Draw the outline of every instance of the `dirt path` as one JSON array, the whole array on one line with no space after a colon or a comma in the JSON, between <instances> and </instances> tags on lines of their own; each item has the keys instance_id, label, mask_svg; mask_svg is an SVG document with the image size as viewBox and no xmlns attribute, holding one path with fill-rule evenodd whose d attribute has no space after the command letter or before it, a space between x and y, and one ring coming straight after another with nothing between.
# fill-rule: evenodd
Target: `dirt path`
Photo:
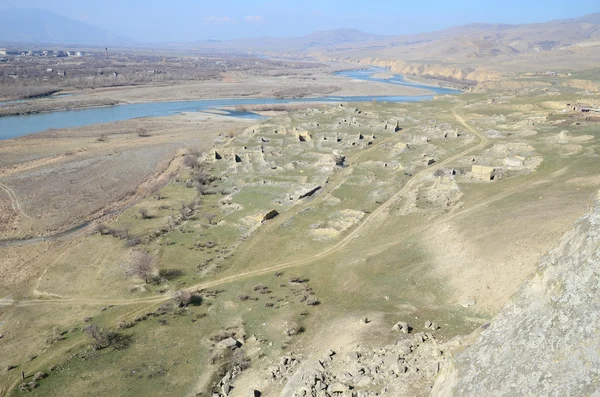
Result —
<instances>
[{"instance_id":1,"label":"dirt path","mask_svg":"<svg viewBox=\"0 0 600 397\"><path fill-rule=\"evenodd\" d=\"M367 217L360 225L336 244L322 252L310 257L298 260L286 262L260 269L249 271L194 285L185 289L191 290L211 288L244 279L309 264L340 251L356 238L373 223L381 218L390 207L426 175L460 158L485 147L490 142L488 138L468 125L462 117L453 110L454 117L466 128L480 139L480 143L472 147L452 156L417 173L396 193ZM42 299L17 302L18 306L25 306L41 304L60 304L71 303L109 305L128 305L144 303L158 303L170 299L170 295L153 297L121 300L117 299L87 299L83 298L71 299Z\"/></svg>"},{"instance_id":2,"label":"dirt path","mask_svg":"<svg viewBox=\"0 0 600 397\"><path fill-rule=\"evenodd\" d=\"M426 175L460 158L485 147L489 142L488 138L474 129L466 123L464 119L453 110L454 117L461 124L480 139L480 143L427 168L417 173L397 192L389 199L374 211L355 229L335 245L316 255L303 259L282 263L264 268L237 274L212 281L199 284L186 288L191 291L200 289L213 288L225 284L273 272L309 264L341 250L357 237L373 223L379 220L391 206ZM141 313L147 311L147 307L168 300L170 295L143 298L125 299L87 299L83 298L47 299L39 299L15 302L15 306L28 306L48 304L60 305L64 304L115 305L129 305L144 304L144 307L119 316L119 321L136 313ZM12 390L19 384L18 380L7 390ZM53 356L59 355L58 351Z\"/></svg>"},{"instance_id":3,"label":"dirt path","mask_svg":"<svg viewBox=\"0 0 600 397\"><path fill-rule=\"evenodd\" d=\"M8 195L11 202L11 205L16 214L21 217L29 219L33 219L31 217L24 212L17 196L13 190L9 187L1 183L0 184L0 189L4 190L7 194Z\"/></svg>"}]
</instances>

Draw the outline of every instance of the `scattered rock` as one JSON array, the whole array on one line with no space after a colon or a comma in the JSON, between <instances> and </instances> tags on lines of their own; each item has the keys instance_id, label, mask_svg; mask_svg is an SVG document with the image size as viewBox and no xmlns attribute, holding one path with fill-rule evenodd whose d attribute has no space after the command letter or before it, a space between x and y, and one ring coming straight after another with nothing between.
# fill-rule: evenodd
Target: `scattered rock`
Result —
<instances>
[{"instance_id":1,"label":"scattered rock","mask_svg":"<svg viewBox=\"0 0 600 397\"><path fill-rule=\"evenodd\" d=\"M263 216L262 222L264 222L272 219L279 215L279 213L278 211L273 209L273 210L270 211Z\"/></svg>"},{"instance_id":2,"label":"scattered rock","mask_svg":"<svg viewBox=\"0 0 600 397\"><path fill-rule=\"evenodd\" d=\"M400 321L401 322L397 322L392 328L392 330L406 334L408 334L412 329L409 325L408 323Z\"/></svg>"},{"instance_id":3,"label":"scattered rock","mask_svg":"<svg viewBox=\"0 0 600 397\"><path fill-rule=\"evenodd\" d=\"M434 331L439 329L438 325L435 323L430 321L426 321L425 324L425 328L427 329L434 330Z\"/></svg>"},{"instance_id":4,"label":"scattered rock","mask_svg":"<svg viewBox=\"0 0 600 397\"><path fill-rule=\"evenodd\" d=\"M233 350L239 347L241 347L241 343L235 339L230 337L219 342L218 345L220 348Z\"/></svg>"},{"instance_id":5,"label":"scattered rock","mask_svg":"<svg viewBox=\"0 0 600 397\"><path fill-rule=\"evenodd\" d=\"M231 385L229 384L224 384L221 388L222 392L225 397L228 396L231 390Z\"/></svg>"},{"instance_id":6,"label":"scattered rock","mask_svg":"<svg viewBox=\"0 0 600 397\"><path fill-rule=\"evenodd\" d=\"M316 377L321 377L324 369L321 363L315 359L309 359L300 364L300 365L295 372L289 379L281 393L281 397L294 397L298 390L306 387L306 382L311 379L311 385Z\"/></svg>"},{"instance_id":7,"label":"scattered rock","mask_svg":"<svg viewBox=\"0 0 600 397\"><path fill-rule=\"evenodd\" d=\"M465 308L471 307L475 305L477 301L476 300L475 298L471 297L468 298L460 302L460 305Z\"/></svg>"},{"instance_id":8,"label":"scattered rock","mask_svg":"<svg viewBox=\"0 0 600 397\"><path fill-rule=\"evenodd\" d=\"M330 393L343 393L350 390L350 388L346 385L340 382L337 382L332 384L327 387L327 391Z\"/></svg>"}]
</instances>

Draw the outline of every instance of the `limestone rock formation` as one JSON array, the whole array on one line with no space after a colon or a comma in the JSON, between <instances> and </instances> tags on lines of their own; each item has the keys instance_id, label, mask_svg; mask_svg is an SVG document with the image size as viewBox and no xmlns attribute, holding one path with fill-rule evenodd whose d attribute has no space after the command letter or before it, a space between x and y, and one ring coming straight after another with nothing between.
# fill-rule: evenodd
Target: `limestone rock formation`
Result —
<instances>
[{"instance_id":1,"label":"limestone rock formation","mask_svg":"<svg viewBox=\"0 0 600 397\"><path fill-rule=\"evenodd\" d=\"M469 348L457 354L439 376L432 392L432 396L584 396L599 395L598 386L600 379L600 309L600 229L600 201L595 210L580 219L569 232L565 234L556 247L541 259L538 272L522 286L512 299Z\"/></svg>"}]
</instances>

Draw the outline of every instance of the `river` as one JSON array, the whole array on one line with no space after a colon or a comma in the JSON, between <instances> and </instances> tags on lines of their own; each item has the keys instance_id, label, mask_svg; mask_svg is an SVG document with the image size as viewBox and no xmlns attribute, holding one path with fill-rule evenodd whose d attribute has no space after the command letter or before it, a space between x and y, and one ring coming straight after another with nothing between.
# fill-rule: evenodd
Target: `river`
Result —
<instances>
[{"instance_id":1,"label":"river","mask_svg":"<svg viewBox=\"0 0 600 397\"><path fill-rule=\"evenodd\" d=\"M156 102L132 104L125 104L107 107L61 111L24 115L0 117L0 140L10 139L29 134L55 129L75 127L147 117L160 117L174 115L186 112L196 112L240 105L269 104L281 104L315 102L324 103L351 102L369 102L375 100L382 102L414 102L432 99L434 94L458 94L462 91L414 83L406 82L401 75L394 75L389 79L376 78L372 76L389 70L373 67L365 70L341 71L338 75L353 79L378 82L420 88L431 91L432 95L418 96L329 96L310 98L279 99L275 98L246 98ZM228 115L247 118L260 118L260 116L250 112L227 111Z\"/></svg>"}]
</instances>

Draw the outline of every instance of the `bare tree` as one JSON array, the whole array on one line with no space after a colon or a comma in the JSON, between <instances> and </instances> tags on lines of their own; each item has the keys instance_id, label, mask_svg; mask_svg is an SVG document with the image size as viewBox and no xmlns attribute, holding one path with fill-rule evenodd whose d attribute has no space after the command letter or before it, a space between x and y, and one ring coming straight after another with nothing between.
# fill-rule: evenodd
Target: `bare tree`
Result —
<instances>
[{"instance_id":1,"label":"bare tree","mask_svg":"<svg viewBox=\"0 0 600 397\"><path fill-rule=\"evenodd\" d=\"M101 328L94 324L86 325L83 330L84 334L88 336L92 341L96 350L99 350L110 346L115 336L113 332L105 330Z\"/></svg>"},{"instance_id":2,"label":"bare tree","mask_svg":"<svg viewBox=\"0 0 600 397\"><path fill-rule=\"evenodd\" d=\"M182 202L180 211L179 211L181 219L183 220L187 220L192 216L193 212L193 206L189 204L185 204L183 203Z\"/></svg>"},{"instance_id":3,"label":"bare tree","mask_svg":"<svg viewBox=\"0 0 600 397\"><path fill-rule=\"evenodd\" d=\"M147 284L155 271L156 259L153 255L146 251L135 251L133 254L132 259L126 272L128 276L137 276L143 279Z\"/></svg>"},{"instance_id":4,"label":"bare tree","mask_svg":"<svg viewBox=\"0 0 600 397\"><path fill-rule=\"evenodd\" d=\"M212 225L214 221L217 217L217 215L213 213L206 213L204 216L204 217L208 222L211 226Z\"/></svg>"}]
</instances>

